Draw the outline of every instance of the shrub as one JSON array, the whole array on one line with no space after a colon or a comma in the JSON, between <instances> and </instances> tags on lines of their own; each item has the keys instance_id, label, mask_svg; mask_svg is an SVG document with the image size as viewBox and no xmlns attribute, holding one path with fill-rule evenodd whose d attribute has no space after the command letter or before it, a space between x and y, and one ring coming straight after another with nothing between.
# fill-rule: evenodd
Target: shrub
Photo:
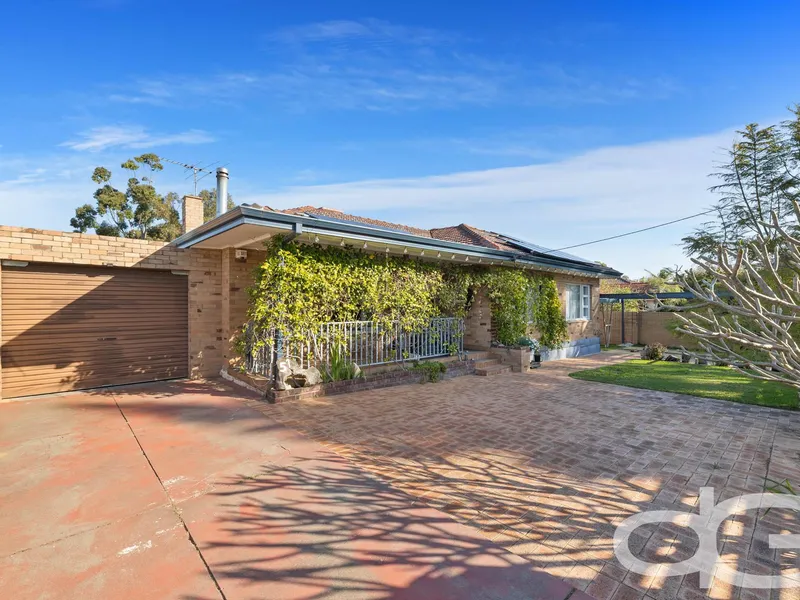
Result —
<instances>
[{"instance_id":1,"label":"shrub","mask_svg":"<svg viewBox=\"0 0 800 600\"><path fill-rule=\"evenodd\" d=\"M429 362L416 362L411 368L412 371L416 371L423 375L427 381L434 383L438 381L443 373L445 373L447 368L445 363L436 361Z\"/></svg>"},{"instance_id":2,"label":"shrub","mask_svg":"<svg viewBox=\"0 0 800 600\"><path fill-rule=\"evenodd\" d=\"M650 345L646 345L641 351L641 355L643 359L657 361L663 359L665 353L666 347L659 343L655 343Z\"/></svg>"},{"instance_id":3,"label":"shrub","mask_svg":"<svg viewBox=\"0 0 800 600\"><path fill-rule=\"evenodd\" d=\"M349 360L343 347L336 345L331 347L329 364L323 367L323 376L326 382L338 381L355 379L363 375L357 364Z\"/></svg>"}]
</instances>

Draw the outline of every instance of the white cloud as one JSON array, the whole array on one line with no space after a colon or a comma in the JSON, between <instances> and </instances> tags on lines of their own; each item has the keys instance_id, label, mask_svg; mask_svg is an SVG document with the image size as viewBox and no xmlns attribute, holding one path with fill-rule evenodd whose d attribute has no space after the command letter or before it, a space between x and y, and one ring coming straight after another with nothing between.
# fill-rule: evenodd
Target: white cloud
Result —
<instances>
[{"instance_id":1,"label":"white cloud","mask_svg":"<svg viewBox=\"0 0 800 600\"><path fill-rule=\"evenodd\" d=\"M568 70L559 64L520 63L515 57L508 59L488 54L473 41L450 32L395 24L373 19L355 21L327 21L281 29L268 34L264 65L249 72L237 72L235 68L220 73L188 76L175 73L114 88L108 96L110 101L161 106L194 103L237 103L247 100L273 102L290 111L337 110L403 111L471 106L552 106L623 103L644 99L665 99L681 92L680 84L666 74L647 72L609 72L594 70Z\"/></svg>"},{"instance_id":2,"label":"white cloud","mask_svg":"<svg viewBox=\"0 0 800 600\"><path fill-rule=\"evenodd\" d=\"M453 33L427 28L398 25L378 19L362 19L360 20L334 20L311 23L279 29L267 35L268 41L292 44L305 44L318 42L352 40L368 40L395 41L412 44L432 44L450 42L457 40L461 37Z\"/></svg>"},{"instance_id":3,"label":"white cloud","mask_svg":"<svg viewBox=\"0 0 800 600\"><path fill-rule=\"evenodd\" d=\"M152 134L140 126L115 125L109 126L96 127L81 133L79 139L64 142L60 145L74 150L95 152L115 148L128 148L133 149L154 148L171 145L200 144L213 142L214 138L205 131L194 129L172 134Z\"/></svg>"},{"instance_id":4,"label":"white cloud","mask_svg":"<svg viewBox=\"0 0 800 600\"><path fill-rule=\"evenodd\" d=\"M325 206L425 227L443 226L464 222L523 238L553 248L589 241L664 222L699 212L714 200L707 188L715 160L720 158L720 148L728 145L734 138L733 130L704 136L632 145L601 148L558 161L519 167L464 172L428 177L368 180L329 185L295 186L265 194L237 194L238 200L280 207L306 205ZM685 261L676 245L681 236L698 224L698 220L615 241L579 249L576 253L607 262L632 274L641 275L646 270Z\"/></svg>"}]
</instances>

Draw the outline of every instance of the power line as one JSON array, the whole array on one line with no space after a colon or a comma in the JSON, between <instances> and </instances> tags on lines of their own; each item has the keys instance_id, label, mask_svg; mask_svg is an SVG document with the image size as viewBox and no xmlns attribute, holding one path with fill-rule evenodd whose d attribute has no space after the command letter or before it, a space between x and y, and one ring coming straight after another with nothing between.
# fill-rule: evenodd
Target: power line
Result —
<instances>
[{"instance_id":1,"label":"power line","mask_svg":"<svg viewBox=\"0 0 800 600\"><path fill-rule=\"evenodd\" d=\"M712 209L706 211L652 226L637 230L604 238L584 243L569 246L552 250L550 251L561 251L581 247L620 238L659 228L683 221L691 219L714 212L718 209Z\"/></svg>"}]
</instances>

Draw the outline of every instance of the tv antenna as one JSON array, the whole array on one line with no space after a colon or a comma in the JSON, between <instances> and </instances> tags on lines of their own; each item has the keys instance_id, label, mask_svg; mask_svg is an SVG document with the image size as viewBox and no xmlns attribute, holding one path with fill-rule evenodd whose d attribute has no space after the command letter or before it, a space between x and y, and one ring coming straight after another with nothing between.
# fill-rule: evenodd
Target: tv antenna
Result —
<instances>
[{"instance_id":1,"label":"tv antenna","mask_svg":"<svg viewBox=\"0 0 800 600\"><path fill-rule=\"evenodd\" d=\"M220 161L216 161L207 165L201 167L201 163L194 164L190 164L161 157L161 160L182 167L191 173L186 178L192 177L193 179L194 195L197 196L197 187L198 181L214 172L210 169ZM203 173L203 176L197 177L199 173Z\"/></svg>"}]
</instances>

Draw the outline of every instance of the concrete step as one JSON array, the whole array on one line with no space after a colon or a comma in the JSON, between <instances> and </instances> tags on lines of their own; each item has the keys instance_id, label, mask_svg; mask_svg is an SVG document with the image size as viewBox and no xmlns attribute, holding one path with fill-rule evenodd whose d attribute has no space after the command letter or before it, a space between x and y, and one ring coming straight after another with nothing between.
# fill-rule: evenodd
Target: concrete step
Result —
<instances>
[{"instance_id":1,"label":"concrete step","mask_svg":"<svg viewBox=\"0 0 800 600\"><path fill-rule=\"evenodd\" d=\"M475 374L479 376L487 376L510 372L512 370L510 366L501 364L497 364L483 368L476 368Z\"/></svg>"},{"instance_id":2,"label":"concrete step","mask_svg":"<svg viewBox=\"0 0 800 600\"><path fill-rule=\"evenodd\" d=\"M491 357L490 353L486 351L467 351L465 352L467 360L477 360L475 361L487 359Z\"/></svg>"},{"instance_id":3,"label":"concrete step","mask_svg":"<svg viewBox=\"0 0 800 600\"><path fill-rule=\"evenodd\" d=\"M476 360L475 365L476 368L481 368L481 369L497 365L502 364L500 360L495 358L485 358L487 359Z\"/></svg>"}]
</instances>

